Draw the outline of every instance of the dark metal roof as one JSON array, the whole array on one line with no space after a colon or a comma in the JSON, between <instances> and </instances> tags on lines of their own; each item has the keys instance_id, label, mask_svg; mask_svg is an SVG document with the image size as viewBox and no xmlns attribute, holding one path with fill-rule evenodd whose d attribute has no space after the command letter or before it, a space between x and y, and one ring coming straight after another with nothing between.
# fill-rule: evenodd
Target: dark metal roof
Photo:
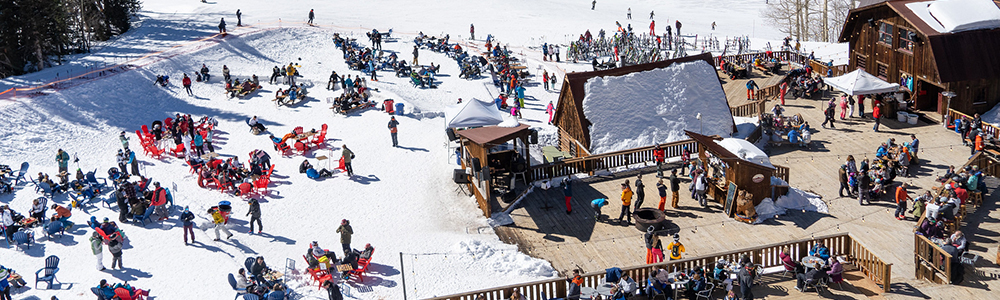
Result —
<instances>
[{"instance_id":1,"label":"dark metal roof","mask_svg":"<svg viewBox=\"0 0 1000 300\"><path fill-rule=\"evenodd\" d=\"M861 8L873 5L880 4L884 2L891 1L889 0L860 0L860 4L859 4L858 8Z\"/></svg>"},{"instance_id":2,"label":"dark metal roof","mask_svg":"<svg viewBox=\"0 0 1000 300\"><path fill-rule=\"evenodd\" d=\"M477 144L491 146L503 143L525 133L522 131L528 131L529 125L521 124L516 127L504 127L494 126L482 127L458 131L457 134L470 140Z\"/></svg>"}]
</instances>

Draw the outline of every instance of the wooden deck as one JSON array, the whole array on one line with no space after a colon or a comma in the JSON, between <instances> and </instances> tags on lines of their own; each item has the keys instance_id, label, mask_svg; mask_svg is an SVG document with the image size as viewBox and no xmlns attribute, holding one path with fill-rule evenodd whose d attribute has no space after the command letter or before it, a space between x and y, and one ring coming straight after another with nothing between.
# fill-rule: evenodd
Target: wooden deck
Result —
<instances>
[{"instance_id":1,"label":"wooden deck","mask_svg":"<svg viewBox=\"0 0 1000 300\"><path fill-rule=\"evenodd\" d=\"M667 209L667 216L686 247L685 257L704 255L722 251L845 231L850 232L882 259L893 264L892 292L882 296L893 299L951 299L955 298L984 299L995 297L993 290L1000 288L1000 269L994 265L1000 233L1000 213L996 210L998 180L991 178L987 181L990 189L983 206L971 214L965 231L969 239L971 251L982 256L975 269L967 267L966 281L960 286L939 285L914 279L912 221L899 221L892 217L894 206L888 198L862 207L855 199L837 198L837 169L850 153L858 159L872 157L879 144L892 136L898 142L909 141L911 132L921 140L920 165L914 167L916 177L896 179L911 184L910 195L915 197L933 184L933 179L951 165L959 166L966 162L969 149L962 146L957 135L923 120L917 125L902 124L892 119L884 119L879 133L872 132L872 119L837 120L837 129L821 129L823 102L817 100L791 99L786 101L786 114L800 113L814 127L813 146L808 149L787 146L768 150L774 163L791 167L790 186L822 195L829 208L829 213L794 211L759 225L744 224L724 217L719 204L714 203L707 209L699 208L687 192L687 184L682 184L680 210ZM506 242L518 245L525 253L548 260L562 273L578 268L589 272L611 267L644 264L645 253L641 233L633 226L620 226L606 219L617 219L621 205L619 200L620 183L627 179L634 183L637 170L608 177L591 177L573 186L573 214L566 215L561 190L535 190L510 214L515 224L496 228L497 235ZM659 201L655 187L655 169L642 169L646 195L643 207L656 207ZM608 198L611 203L603 209L604 218L596 223L589 201L598 198ZM799 299L803 293L785 288L783 292L768 293L766 285L758 294ZM864 286L871 283L866 280L851 281L851 286ZM838 296L844 298L865 298L858 294ZM663 243L669 243L670 237L663 237Z\"/></svg>"},{"instance_id":2,"label":"wooden deck","mask_svg":"<svg viewBox=\"0 0 1000 300\"><path fill-rule=\"evenodd\" d=\"M718 71L719 77L726 95L729 106L733 107L752 102L747 100L746 84L750 79L739 79L731 80L723 71ZM760 88L764 88L778 83L789 70L789 66L785 63L782 67L780 74L771 73L765 76L759 69L753 69L750 74L751 77Z\"/></svg>"}]
</instances>

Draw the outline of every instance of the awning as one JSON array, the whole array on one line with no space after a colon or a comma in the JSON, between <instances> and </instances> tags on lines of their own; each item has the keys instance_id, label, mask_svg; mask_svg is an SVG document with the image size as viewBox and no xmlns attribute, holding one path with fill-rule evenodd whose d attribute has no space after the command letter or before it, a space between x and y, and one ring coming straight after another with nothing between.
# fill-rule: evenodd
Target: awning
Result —
<instances>
[{"instance_id":1,"label":"awning","mask_svg":"<svg viewBox=\"0 0 1000 300\"><path fill-rule=\"evenodd\" d=\"M503 117L493 104L484 102L474 98L459 104L445 108L445 119L447 128L454 128L475 127L490 126L499 124L503 121Z\"/></svg>"},{"instance_id":2,"label":"awning","mask_svg":"<svg viewBox=\"0 0 1000 300\"><path fill-rule=\"evenodd\" d=\"M827 78L823 82L849 95L864 95L890 92L894 92L898 90L900 84L894 83L889 83L868 73L861 69L837 77Z\"/></svg>"}]
</instances>

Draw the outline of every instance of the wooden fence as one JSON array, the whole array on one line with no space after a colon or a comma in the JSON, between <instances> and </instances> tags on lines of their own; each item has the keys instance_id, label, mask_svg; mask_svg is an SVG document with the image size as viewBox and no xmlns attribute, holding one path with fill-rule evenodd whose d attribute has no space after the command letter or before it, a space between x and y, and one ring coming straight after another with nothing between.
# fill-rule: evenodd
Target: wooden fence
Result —
<instances>
[{"instance_id":1,"label":"wooden fence","mask_svg":"<svg viewBox=\"0 0 1000 300\"><path fill-rule=\"evenodd\" d=\"M779 254L786 247L793 260L799 261L808 254L808 250L820 240L828 247L833 255L846 255L848 262L855 265L871 280L882 286L883 291L890 291L891 264L886 263L848 233L842 233L810 239L805 239L736 250L717 254L659 263L622 268L623 274L627 274L639 283L640 287L645 286L645 280L653 270L663 269L670 272L680 270L692 269L699 266L713 266L718 260L738 261L741 256L746 255L755 263L767 268L783 266ZM507 299L515 288L527 299L544 299L565 297L569 285L563 277L519 284L503 286L432 298L432 300L475 300L480 296L488 300L496 300ZM583 286L595 288L604 282L605 273L601 271L582 274Z\"/></svg>"},{"instance_id":2,"label":"wooden fence","mask_svg":"<svg viewBox=\"0 0 1000 300\"><path fill-rule=\"evenodd\" d=\"M946 126L950 126L954 124L954 120L961 118L963 118L969 121L973 120L973 117L965 114L961 112L949 108L948 114L946 116L946 120L944 120ZM982 131L987 134L993 135L995 137L1000 137L1000 128L993 124L982 122Z\"/></svg>"},{"instance_id":3,"label":"wooden fence","mask_svg":"<svg viewBox=\"0 0 1000 300\"><path fill-rule=\"evenodd\" d=\"M756 101L740 105L735 107L731 107L732 115L738 117L756 117L760 115L765 112L766 100L762 99ZM754 96L760 95L762 93L758 93ZM760 90L763 91L763 89Z\"/></svg>"},{"instance_id":4,"label":"wooden fence","mask_svg":"<svg viewBox=\"0 0 1000 300\"><path fill-rule=\"evenodd\" d=\"M653 150L656 146L648 146L583 157L570 158L555 162L531 166L527 172L527 180L530 182L581 173L591 173L595 171L644 163L654 162ZM660 145L664 150L667 159L681 156L683 148L687 147L694 154L697 150L697 143L689 139Z\"/></svg>"},{"instance_id":5,"label":"wooden fence","mask_svg":"<svg viewBox=\"0 0 1000 300\"><path fill-rule=\"evenodd\" d=\"M776 165L772 164L775 168L773 175L775 177L781 178L783 180L787 183L789 182L789 174L790 172L788 167L780 166L781 165Z\"/></svg>"},{"instance_id":6,"label":"wooden fence","mask_svg":"<svg viewBox=\"0 0 1000 300\"><path fill-rule=\"evenodd\" d=\"M914 250L916 267L916 278L921 279L927 279L936 283L949 284L951 276L952 256L928 239L922 235L914 234L915 238L915 246Z\"/></svg>"},{"instance_id":7,"label":"wooden fence","mask_svg":"<svg viewBox=\"0 0 1000 300\"><path fill-rule=\"evenodd\" d=\"M992 157L993 154L987 154L982 152L973 156L966 164L962 166L962 170L963 169L968 166L978 166L979 170L983 171L987 175L1000 178L1000 163L997 162L996 158Z\"/></svg>"}]
</instances>

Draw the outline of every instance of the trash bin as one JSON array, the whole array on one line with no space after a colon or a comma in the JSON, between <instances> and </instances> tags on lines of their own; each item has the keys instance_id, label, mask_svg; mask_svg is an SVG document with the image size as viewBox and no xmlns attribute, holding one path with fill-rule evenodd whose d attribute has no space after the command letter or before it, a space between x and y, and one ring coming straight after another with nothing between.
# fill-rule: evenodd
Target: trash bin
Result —
<instances>
[{"instance_id":1,"label":"trash bin","mask_svg":"<svg viewBox=\"0 0 1000 300\"><path fill-rule=\"evenodd\" d=\"M907 122L908 118L908 113L904 111L900 111L898 112L897 113L897 120L902 123L903 123Z\"/></svg>"},{"instance_id":2,"label":"trash bin","mask_svg":"<svg viewBox=\"0 0 1000 300\"><path fill-rule=\"evenodd\" d=\"M400 115L400 116L404 114L404 104L402 103L395 103L395 109L396 115Z\"/></svg>"},{"instance_id":3,"label":"trash bin","mask_svg":"<svg viewBox=\"0 0 1000 300\"><path fill-rule=\"evenodd\" d=\"M907 119L908 123L912 125L916 125L919 117L919 115L915 114L908 114L908 118Z\"/></svg>"},{"instance_id":4,"label":"trash bin","mask_svg":"<svg viewBox=\"0 0 1000 300\"><path fill-rule=\"evenodd\" d=\"M383 101L383 107L386 112L386 113L390 114L390 115L394 113L394 100L392 99L387 99Z\"/></svg>"}]
</instances>

